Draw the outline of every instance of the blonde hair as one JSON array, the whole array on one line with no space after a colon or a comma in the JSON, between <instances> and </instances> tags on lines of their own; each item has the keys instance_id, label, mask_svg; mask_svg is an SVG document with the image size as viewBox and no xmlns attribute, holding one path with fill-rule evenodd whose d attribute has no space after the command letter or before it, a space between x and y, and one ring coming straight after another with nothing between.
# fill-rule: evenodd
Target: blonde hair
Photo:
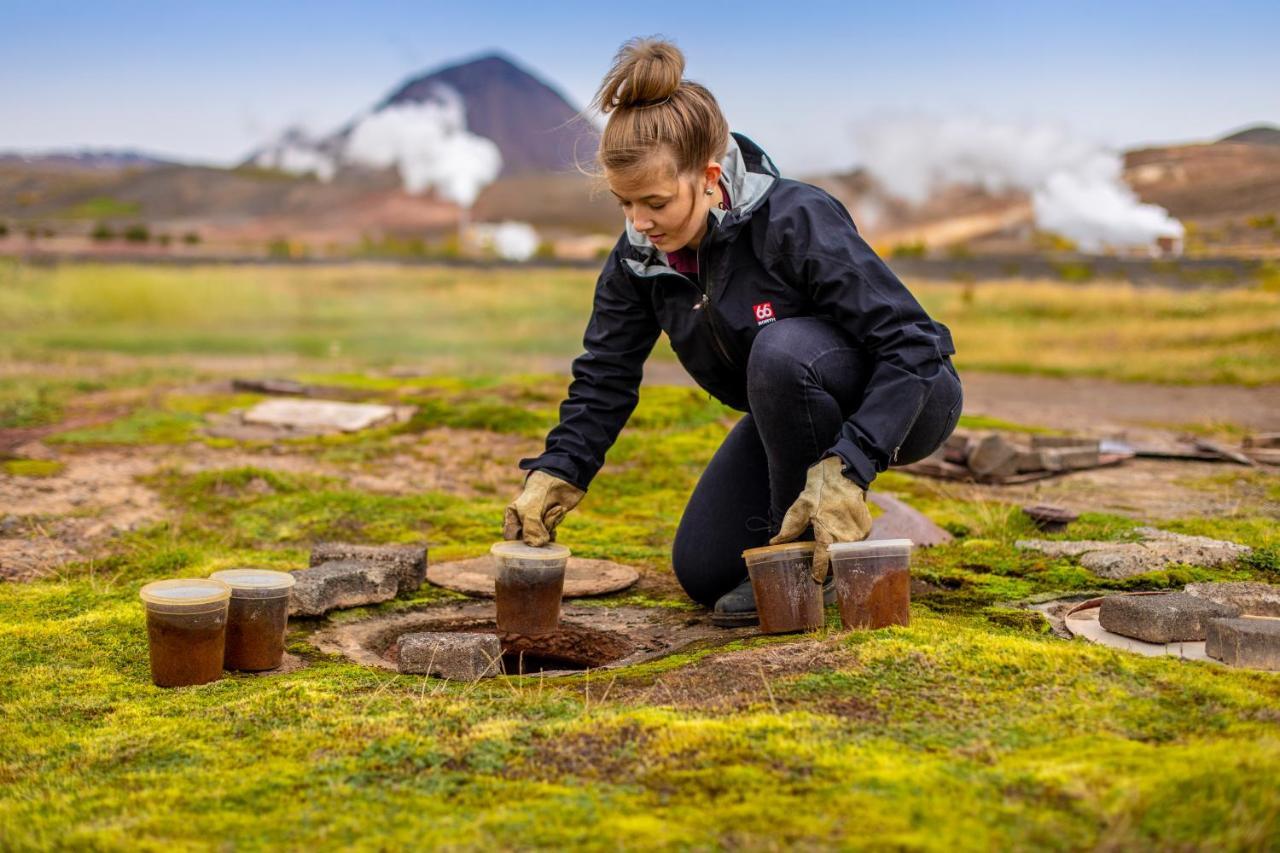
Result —
<instances>
[{"instance_id":1,"label":"blonde hair","mask_svg":"<svg viewBox=\"0 0 1280 853\"><path fill-rule=\"evenodd\" d=\"M700 172L709 161L721 159L729 144L729 127L714 96L702 85L682 78L685 66L684 54L672 43L659 38L633 38L621 46L593 101L594 106L609 117L600 140L596 161L606 172L626 177L638 177L641 170L650 168L650 157L661 152L670 153L677 176Z\"/></svg>"}]
</instances>

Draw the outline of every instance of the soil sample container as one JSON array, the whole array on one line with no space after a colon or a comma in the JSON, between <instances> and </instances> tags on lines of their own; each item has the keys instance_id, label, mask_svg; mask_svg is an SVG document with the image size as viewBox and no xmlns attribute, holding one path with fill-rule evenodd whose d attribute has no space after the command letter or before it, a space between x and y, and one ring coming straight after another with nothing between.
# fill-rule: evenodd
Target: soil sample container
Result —
<instances>
[{"instance_id":1,"label":"soil sample container","mask_svg":"<svg viewBox=\"0 0 1280 853\"><path fill-rule=\"evenodd\" d=\"M294 576L288 573L261 569L234 569L215 572L210 578L226 583L231 589L224 661L225 669L254 672L274 669L281 664L284 652L284 642L291 591L296 581Z\"/></svg>"},{"instance_id":2,"label":"soil sample container","mask_svg":"<svg viewBox=\"0 0 1280 853\"><path fill-rule=\"evenodd\" d=\"M209 579L172 579L148 583L139 592L146 607L152 679L158 687L173 687L201 684L218 680L222 674L229 601L232 589L221 581Z\"/></svg>"},{"instance_id":3,"label":"soil sample container","mask_svg":"<svg viewBox=\"0 0 1280 853\"><path fill-rule=\"evenodd\" d=\"M816 630L823 625L823 610L822 587L812 576L812 565L815 546L814 542L795 542L750 549L743 552L755 598L761 632L767 634L790 633Z\"/></svg>"},{"instance_id":4,"label":"soil sample container","mask_svg":"<svg viewBox=\"0 0 1280 853\"><path fill-rule=\"evenodd\" d=\"M910 585L910 556L913 543L909 538L832 544L828 548L834 576L837 599L843 627L847 629L876 629L892 625L909 625Z\"/></svg>"},{"instance_id":5,"label":"soil sample container","mask_svg":"<svg viewBox=\"0 0 1280 853\"><path fill-rule=\"evenodd\" d=\"M530 635L551 633L558 629L565 571L570 553L570 548L553 543L543 547L532 547L520 542L503 542L494 545L490 550L498 565L495 589L497 628L500 633Z\"/></svg>"}]
</instances>

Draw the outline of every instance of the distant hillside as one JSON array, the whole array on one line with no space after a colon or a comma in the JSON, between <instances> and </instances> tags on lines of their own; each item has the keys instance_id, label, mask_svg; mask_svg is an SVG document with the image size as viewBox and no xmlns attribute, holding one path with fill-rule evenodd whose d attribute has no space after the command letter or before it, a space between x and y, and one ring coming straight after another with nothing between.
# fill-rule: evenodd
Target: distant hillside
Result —
<instances>
[{"instance_id":1,"label":"distant hillside","mask_svg":"<svg viewBox=\"0 0 1280 853\"><path fill-rule=\"evenodd\" d=\"M20 165L53 169L101 171L134 168L149 168L176 165L175 161L154 156L133 150L93 149L79 149L46 151L26 153L20 152L0 152L0 165Z\"/></svg>"},{"instance_id":2,"label":"distant hillside","mask_svg":"<svg viewBox=\"0 0 1280 853\"><path fill-rule=\"evenodd\" d=\"M1241 130L1224 137L1219 141L1223 143L1238 143L1280 146L1280 128L1269 125L1256 125Z\"/></svg>"}]
</instances>

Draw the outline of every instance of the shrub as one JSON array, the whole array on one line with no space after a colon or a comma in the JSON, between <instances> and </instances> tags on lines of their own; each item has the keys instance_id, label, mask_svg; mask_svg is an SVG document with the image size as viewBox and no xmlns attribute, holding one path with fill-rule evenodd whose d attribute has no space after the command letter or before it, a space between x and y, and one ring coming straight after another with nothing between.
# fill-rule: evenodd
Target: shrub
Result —
<instances>
[{"instance_id":1,"label":"shrub","mask_svg":"<svg viewBox=\"0 0 1280 853\"><path fill-rule=\"evenodd\" d=\"M891 251L891 256L896 259L913 258L924 258L927 252L927 245L922 241L916 241L914 242L901 243L894 246Z\"/></svg>"},{"instance_id":2,"label":"shrub","mask_svg":"<svg viewBox=\"0 0 1280 853\"><path fill-rule=\"evenodd\" d=\"M139 223L134 223L127 226L123 232L123 236L126 241L133 243L145 243L149 241L150 237L150 233L148 228L145 224Z\"/></svg>"},{"instance_id":3,"label":"shrub","mask_svg":"<svg viewBox=\"0 0 1280 853\"><path fill-rule=\"evenodd\" d=\"M182 240L185 245L198 245L201 241L201 237L199 233L194 231L189 231L183 235Z\"/></svg>"},{"instance_id":4,"label":"shrub","mask_svg":"<svg viewBox=\"0 0 1280 853\"><path fill-rule=\"evenodd\" d=\"M106 222L98 222L89 235L95 241L108 241L116 239L116 232Z\"/></svg>"}]
</instances>

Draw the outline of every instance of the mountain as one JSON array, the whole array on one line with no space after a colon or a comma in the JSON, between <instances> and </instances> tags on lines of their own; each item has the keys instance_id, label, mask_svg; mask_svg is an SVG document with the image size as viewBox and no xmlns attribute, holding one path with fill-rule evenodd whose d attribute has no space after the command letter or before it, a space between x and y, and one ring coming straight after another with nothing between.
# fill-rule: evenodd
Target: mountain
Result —
<instances>
[{"instance_id":1,"label":"mountain","mask_svg":"<svg viewBox=\"0 0 1280 853\"><path fill-rule=\"evenodd\" d=\"M461 95L465 109L467 130L491 140L499 147L503 160L503 175L545 171L564 171L572 169L576 162L589 162L594 155L598 134L561 93L503 55L495 53L435 70L405 82L377 106L378 111L394 105L430 100L438 86L446 86Z\"/></svg>"},{"instance_id":2,"label":"mountain","mask_svg":"<svg viewBox=\"0 0 1280 853\"><path fill-rule=\"evenodd\" d=\"M45 167L52 169L85 170L93 171L159 167L177 165L174 161L154 156L130 149L102 149L82 148L36 152L0 152L0 164Z\"/></svg>"},{"instance_id":3,"label":"mountain","mask_svg":"<svg viewBox=\"0 0 1280 853\"><path fill-rule=\"evenodd\" d=\"M1260 124L1245 128L1230 134L1218 141L1222 143L1237 143L1271 145L1280 145L1280 128L1270 125Z\"/></svg>"}]
</instances>

